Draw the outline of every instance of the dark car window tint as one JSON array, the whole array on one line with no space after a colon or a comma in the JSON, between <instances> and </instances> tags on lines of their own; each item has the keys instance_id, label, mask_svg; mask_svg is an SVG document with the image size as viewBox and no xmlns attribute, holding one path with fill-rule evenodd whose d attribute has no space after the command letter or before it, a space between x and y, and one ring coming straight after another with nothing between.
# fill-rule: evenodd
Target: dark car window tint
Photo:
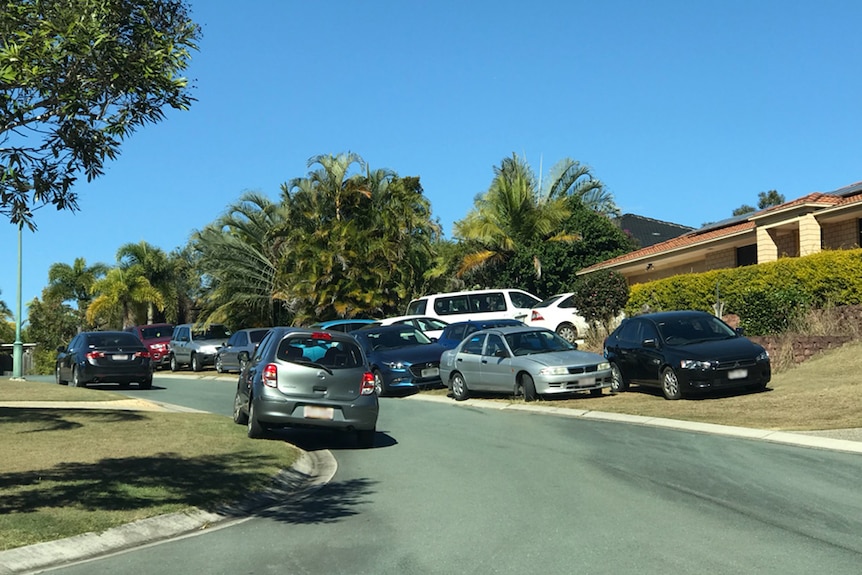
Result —
<instances>
[{"instance_id":1,"label":"dark car window tint","mask_svg":"<svg viewBox=\"0 0 862 575\"><path fill-rule=\"evenodd\" d=\"M356 368L363 365L362 355L358 345L354 342L338 341L323 337L302 336L284 338L279 344L276 357L281 360L291 362L312 362L335 369L344 368Z\"/></svg>"},{"instance_id":2,"label":"dark car window tint","mask_svg":"<svg viewBox=\"0 0 862 575\"><path fill-rule=\"evenodd\" d=\"M534 298L529 295L525 293L519 292L510 292L510 297L514 306L518 308L531 308L541 301L536 298Z\"/></svg>"},{"instance_id":3,"label":"dark car window tint","mask_svg":"<svg viewBox=\"0 0 862 575\"><path fill-rule=\"evenodd\" d=\"M434 305L435 313L439 315L448 315L466 313L470 311L469 303L467 295L461 295L459 296L442 297L435 300Z\"/></svg>"},{"instance_id":4,"label":"dark car window tint","mask_svg":"<svg viewBox=\"0 0 862 575\"><path fill-rule=\"evenodd\" d=\"M427 300L424 299L420 300L414 301L409 304L406 313L408 315L420 315L426 313Z\"/></svg>"},{"instance_id":5,"label":"dark car window tint","mask_svg":"<svg viewBox=\"0 0 862 575\"><path fill-rule=\"evenodd\" d=\"M462 353L481 355L485 336L484 334L478 334L470 337L463 345L461 348Z\"/></svg>"},{"instance_id":6,"label":"dark car window tint","mask_svg":"<svg viewBox=\"0 0 862 575\"><path fill-rule=\"evenodd\" d=\"M502 293L490 293L486 294L477 294L469 296L470 306L472 311L479 312L506 311L506 306L505 299Z\"/></svg>"},{"instance_id":7,"label":"dark car window tint","mask_svg":"<svg viewBox=\"0 0 862 575\"><path fill-rule=\"evenodd\" d=\"M250 336L251 342L255 343L259 343L264 337L268 332L268 330L259 330L257 331L250 332Z\"/></svg>"},{"instance_id":8,"label":"dark car window tint","mask_svg":"<svg viewBox=\"0 0 862 575\"><path fill-rule=\"evenodd\" d=\"M641 325L640 341L649 340L658 340L659 336L658 332L654 326L654 325L646 321L641 322L637 322Z\"/></svg>"},{"instance_id":9,"label":"dark car window tint","mask_svg":"<svg viewBox=\"0 0 862 575\"><path fill-rule=\"evenodd\" d=\"M449 332L448 337L454 339L461 340L464 338L467 327L467 325L460 325L458 326L453 326Z\"/></svg>"},{"instance_id":10,"label":"dark car window tint","mask_svg":"<svg viewBox=\"0 0 862 575\"><path fill-rule=\"evenodd\" d=\"M170 335L170 328L165 326L161 327L155 327L143 328L141 331L141 338L146 339L151 339L167 337Z\"/></svg>"},{"instance_id":11,"label":"dark car window tint","mask_svg":"<svg viewBox=\"0 0 862 575\"><path fill-rule=\"evenodd\" d=\"M122 333L100 334L92 334L87 339L86 345L91 348L104 347L139 347L142 345L138 337L127 332Z\"/></svg>"},{"instance_id":12,"label":"dark car window tint","mask_svg":"<svg viewBox=\"0 0 862 575\"><path fill-rule=\"evenodd\" d=\"M640 322L636 320L630 320L621 326L618 337L620 341L628 343L641 343L639 336L641 331L639 326Z\"/></svg>"},{"instance_id":13,"label":"dark car window tint","mask_svg":"<svg viewBox=\"0 0 862 575\"><path fill-rule=\"evenodd\" d=\"M559 303L557 307L568 309L576 307L574 303L574 296L568 296Z\"/></svg>"},{"instance_id":14,"label":"dark car window tint","mask_svg":"<svg viewBox=\"0 0 862 575\"><path fill-rule=\"evenodd\" d=\"M193 336L193 340L203 340L227 338L230 336L230 331L224 326L215 324L208 327L207 329L199 331L194 331Z\"/></svg>"},{"instance_id":15,"label":"dark car window tint","mask_svg":"<svg viewBox=\"0 0 862 575\"><path fill-rule=\"evenodd\" d=\"M499 351L505 351L506 349L505 345L502 338L498 335L494 334L489 334L487 339L486 346L486 355L493 356Z\"/></svg>"}]
</instances>

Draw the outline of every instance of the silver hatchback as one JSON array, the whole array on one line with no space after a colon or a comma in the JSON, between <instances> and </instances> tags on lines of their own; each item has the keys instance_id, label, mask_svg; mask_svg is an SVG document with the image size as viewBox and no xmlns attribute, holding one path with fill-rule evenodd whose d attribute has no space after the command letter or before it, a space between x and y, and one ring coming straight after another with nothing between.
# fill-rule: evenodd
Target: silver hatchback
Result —
<instances>
[{"instance_id":1,"label":"silver hatchback","mask_svg":"<svg viewBox=\"0 0 862 575\"><path fill-rule=\"evenodd\" d=\"M247 425L249 438L263 438L269 429L284 427L304 427L334 429L355 432L360 445L367 447L373 446L379 409L373 378L362 350L354 338L344 333L292 327L272 328L261 342L249 364L240 374L234 403L233 418L236 423Z\"/></svg>"}]
</instances>

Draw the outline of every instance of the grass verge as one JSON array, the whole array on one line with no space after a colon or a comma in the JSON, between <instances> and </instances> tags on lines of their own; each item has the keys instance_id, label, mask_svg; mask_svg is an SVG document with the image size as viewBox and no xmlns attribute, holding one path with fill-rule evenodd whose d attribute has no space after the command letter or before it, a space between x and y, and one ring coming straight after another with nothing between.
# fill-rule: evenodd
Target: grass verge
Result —
<instances>
[{"instance_id":1,"label":"grass verge","mask_svg":"<svg viewBox=\"0 0 862 575\"><path fill-rule=\"evenodd\" d=\"M775 374L766 391L757 393L726 393L676 401L666 401L658 389L631 387L630 391L616 395L605 394L601 397L592 397L585 393L569 399L551 399L546 402L552 406L684 420L771 430L802 431L862 428L862 343L852 343L823 354L797 366ZM524 400L499 396L482 396L510 403ZM445 394L447 390L435 390L424 393Z\"/></svg>"},{"instance_id":2,"label":"grass verge","mask_svg":"<svg viewBox=\"0 0 862 575\"><path fill-rule=\"evenodd\" d=\"M276 473L294 463L299 451L281 441L249 441L243 428L221 415L88 409L36 409L0 407L0 462L0 550L91 532L96 532L144 518L195 508L210 510L268 486ZM0 401L82 401L122 399L126 396L101 391L1 380Z\"/></svg>"}]
</instances>

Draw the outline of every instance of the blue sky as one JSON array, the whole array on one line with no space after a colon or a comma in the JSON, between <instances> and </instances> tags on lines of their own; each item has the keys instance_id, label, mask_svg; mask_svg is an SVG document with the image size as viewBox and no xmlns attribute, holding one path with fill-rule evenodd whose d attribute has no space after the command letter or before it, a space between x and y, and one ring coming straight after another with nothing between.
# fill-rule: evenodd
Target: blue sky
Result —
<instances>
[{"instance_id":1,"label":"blue sky","mask_svg":"<svg viewBox=\"0 0 862 575\"><path fill-rule=\"evenodd\" d=\"M118 246L143 240L169 251L184 245L192 232L213 221L245 191L259 191L277 199L281 183L307 174L309 157L355 151L374 168L389 168L404 176L418 176L447 236L491 181L495 164L514 153L524 156L537 172L568 156L588 165L613 194L622 211L694 227L727 217L742 204L756 205L758 192L775 189L789 200L816 191L828 191L862 180L862 74L861 3L852 0L638 1L533 0L308 2L303 0L190 0L192 16L203 27L203 37L188 74L198 100L188 112L169 112L165 122L142 129L124 143L121 155L96 182L78 184L80 212L57 212L50 207L37 211L38 232L23 231L23 301L41 296L52 262L72 263L76 257L114 265ZM0 297L15 311L17 228L0 222Z\"/></svg>"}]
</instances>

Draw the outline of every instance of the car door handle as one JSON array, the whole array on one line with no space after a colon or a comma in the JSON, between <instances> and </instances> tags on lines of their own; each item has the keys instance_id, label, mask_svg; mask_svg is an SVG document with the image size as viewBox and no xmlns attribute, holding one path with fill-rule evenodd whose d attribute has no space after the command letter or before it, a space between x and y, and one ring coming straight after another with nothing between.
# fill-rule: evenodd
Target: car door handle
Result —
<instances>
[{"instance_id":1,"label":"car door handle","mask_svg":"<svg viewBox=\"0 0 862 575\"><path fill-rule=\"evenodd\" d=\"M485 359L483 359L482 358L481 363L486 364L489 362Z\"/></svg>"},{"instance_id":2,"label":"car door handle","mask_svg":"<svg viewBox=\"0 0 862 575\"><path fill-rule=\"evenodd\" d=\"M462 362L462 358L458 357L456 361L458 362Z\"/></svg>"}]
</instances>

